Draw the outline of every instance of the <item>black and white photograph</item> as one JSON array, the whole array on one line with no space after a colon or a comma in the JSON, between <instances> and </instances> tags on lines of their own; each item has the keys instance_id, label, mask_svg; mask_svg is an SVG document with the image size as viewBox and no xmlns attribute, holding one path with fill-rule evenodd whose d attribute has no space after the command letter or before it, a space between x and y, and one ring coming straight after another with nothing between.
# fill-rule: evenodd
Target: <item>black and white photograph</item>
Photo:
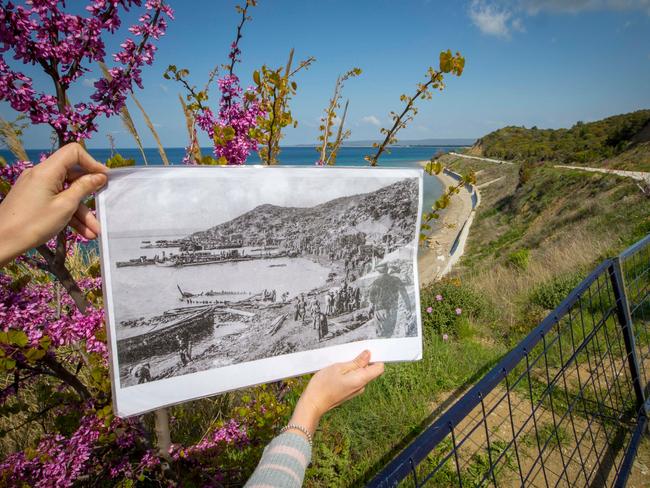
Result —
<instances>
[{"instance_id":1,"label":"black and white photograph","mask_svg":"<svg viewBox=\"0 0 650 488\"><path fill-rule=\"evenodd\" d=\"M312 371L337 360L348 360L350 352L370 348L376 360L418 360L421 349L421 326L416 268L422 173L416 169L318 168L224 168L188 167L116 170L97 201L102 228L102 256L113 375L118 412L133 414L163 405Z\"/></svg>"}]
</instances>

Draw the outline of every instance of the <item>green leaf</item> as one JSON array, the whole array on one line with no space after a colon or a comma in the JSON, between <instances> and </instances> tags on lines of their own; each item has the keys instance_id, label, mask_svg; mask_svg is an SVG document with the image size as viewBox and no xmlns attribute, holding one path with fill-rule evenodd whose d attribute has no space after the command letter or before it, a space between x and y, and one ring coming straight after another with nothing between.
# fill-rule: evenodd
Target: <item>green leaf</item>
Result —
<instances>
[{"instance_id":1,"label":"green leaf","mask_svg":"<svg viewBox=\"0 0 650 488\"><path fill-rule=\"evenodd\" d=\"M8 372L14 369L16 364L15 360L8 358L1 358L0 361L0 371L3 371Z\"/></svg>"},{"instance_id":2,"label":"green leaf","mask_svg":"<svg viewBox=\"0 0 650 488\"><path fill-rule=\"evenodd\" d=\"M28 343L28 337L26 333L20 330L10 329L8 332L8 339L9 343L13 344L19 347L25 347Z\"/></svg>"},{"instance_id":3,"label":"green leaf","mask_svg":"<svg viewBox=\"0 0 650 488\"><path fill-rule=\"evenodd\" d=\"M443 168L442 164L438 161L432 160L426 163L425 170L426 172L431 175L436 175L440 174L443 169Z\"/></svg>"},{"instance_id":4,"label":"green leaf","mask_svg":"<svg viewBox=\"0 0 650 488\"><path fill-rule=\"evenodd\" d=\"M440 57L439 62L440 70L445 73L449 73L453 67L453 63L451 51L447 50L440 53Z\"/></svg>"},{"instance_id":5,"label":"green leaf","mask_svg":"<svg viewBox=\"0 0 650 488\"><path fill-rule=\"evenodd\" d=\"M26 358L28 362L33 363L41 359L45 356L46 352L45 350L38 348L31 348L24 352L25 358Z\"/></svg>"},{"instance_id":6,"label":"green leaf","mask_svg":"<svg viewBox=\"0 0 650 488\"><path fill-rule=\"evenodd\" d=\"M20 292L31 280L31 276L27 274L24 274L13 280L9 285L9 289L15 292Z\"/></svg>"},{"instance_id":7,"label":"green leaf","mask_svg":"<svg viewBox=\"0 0 650 488\"><path fill-rule=\"evenodd\" d=\"M11 188L11 186L8 182L3 179L0 179L0 195L4 195L8 194Z\"/></svg>"},{"instance_id":8,"label":"green leaf","mask_svg":"<svg viewBox=\"0 0 650 488\"><path fill-rule=\"evenodd\" d=\"M39 344L41 348L45 350L49 349L50 346L52 341L50 337L48 336L44 336L39 340Z\"/></svg>"},{"instance_id":9,"label":"green leaf","mask_svg":"<svg viewBox=\"0 0 650 488\"><path fill-rule=\"evenodd\" d=\"M135 166L135 160L131 158L126 159L118 153L117 153L106 161L106 166L110 168L117 168L124 167Z\"/></svg>"}]
</instances>

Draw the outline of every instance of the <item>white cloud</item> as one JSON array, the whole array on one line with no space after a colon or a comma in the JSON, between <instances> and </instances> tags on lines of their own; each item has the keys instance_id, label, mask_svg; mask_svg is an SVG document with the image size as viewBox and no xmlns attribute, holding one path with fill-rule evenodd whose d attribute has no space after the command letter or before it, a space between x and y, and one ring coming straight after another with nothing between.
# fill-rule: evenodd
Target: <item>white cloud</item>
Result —
<instances>
[{"instance_id":1,"label":"white cloud","mask_svg":"<svg viewBox=\"0 0 650 488\"><path fill-rule=\"evenodd\" d=\"M506 8L498 6L496 3L489 3L483 0L473 0L470 6L469 14L472 21L480 30L483 34L506 38L510 37L510 20L512 16L512 12Z\"/></svg>"},{"instance_id":2,"label":"white cloud","mask_svg":"<svg viewBox=\"0 0 650 488\"><path fill-rule=\"evenodd\" d=\"M482 33L507 39L511 36L512 32L526 32L522 17L533 16L542 13L565 14L576 14L587 11L640 11L650 15L650 0L471 0L468 14L473 24L478 27ZM624 28L630 27L628 22Z\"/></svg>"},{"instance_id":3,"label":"white cloud","mask_svg":"<svg viewBox=\"0 0 650 488\"><path fill-rule=\"evenodd\" d=\"M512 22L511 26L514 31L521 32L526 32L526 29L524 25L522 20L519 18L515 18Z\"/></svg>"},{"instance_id":4,"label":"white cloud","mask_svg":"<svg viewBox=\"0 0 650 488\"><path fill-rule=\"evenodd\" d=\"M164 92L167 93L168 93L168 87L165 85L161 83L162 84L159 84L160 89Z\"/></svg>"},{"instance_id":5,"label":"white cloud","mask_svg":"<svg viewBox=\"0 0 650 488\"><path fill-rule=\"evenodd\" d=\"M83 86L94 88L94 83L95 83L99 80L96 78L84 78L82 81Z\"/></svg>"},{"instance_id":6,"label":"white cloud","mask_svg":"<svg viewBox=\"0 0 650 488\"><path fill-rule=\"evenodd\" d=\"M376 116L372 115L368 115L361 118L361 122L364 123L373 125L378 126L382 125L380 121Z\"/></svg>"}]
</instances>

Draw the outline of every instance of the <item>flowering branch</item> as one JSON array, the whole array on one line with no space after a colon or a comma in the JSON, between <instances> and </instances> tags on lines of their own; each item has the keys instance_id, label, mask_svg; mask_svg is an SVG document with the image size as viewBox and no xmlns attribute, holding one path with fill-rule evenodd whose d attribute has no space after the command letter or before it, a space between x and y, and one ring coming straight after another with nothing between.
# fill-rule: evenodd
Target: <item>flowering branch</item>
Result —
<instances>
[{"instance_id":1,"label":"flowering branch","mask_svg":"<svg viewBox=\"0 0 650 488\"><path fill-rule=\"evenodd\" d=\"M96 92L90 97L94 102L71 105L66 91L89 69L82 65L82 61L104 63L105 46L102 36L103 31L114 33L120 25L118 1L94 0L85 8L90 14L89 18L64 12L65 2L61 0L43 0L17 6L10 2L0 8L0 52L13 51L13 59L26 64L39 65L54 83L55 96L34 90L32 79L20 72L11 69L4 59L4 54L0 55L0 99L8 102L14 110L27 114L33 124L48 123L57 135L59 148L68 142L86 140L96 129L95 118L101 114L112 116L124 106L126 92L131 90L134 83L141 87L141 66L152 63L155 47L149 42L150 38L159 39L164 33L167 25L161 14L173 19L173 11L161 0L146 0L145 6L146 11L129 30L133 35L143 37L138 45L130 37L121 44L122 50L112 57L124 66L110 69L111 80L104 78L95 83ZM72 297L80 311L86 311L87 301L65 266L67 244L65 231L57 236L53 251L46 245L36 248L44 259L49 271L58 279ZM126 12L134 5L141 5L141 0L124 0L119 2Z\"/></svg>"},{"instance_id":2,"label":"flowering branch","mask_svg":"<svg viewBox=\"0 0 650 488\"><path fill-rule=\"evenodd\" d=\"M91 62L104 62L105 46L102 36L103 31L114 33L120 25L117 3L104 0L94 0L86 9L90 14L90 18L64 12L61 7L65 5L61 0L42 0L29 8L8 3L0 11L0 43L3 51L13 50L13 58L26 64L38 64L54 83L55 96L35 91L32 79L18 71L12 70L5 61L4 56L0 57L0 100L8 101L15 110L28 114L33 124L48 123L57 134L59 145L88 138L96 129L94 121L99 114L110 116L118 112L125 100L125 94L135 84L141 87L140 66L152 63L155 47L148 40L152 37L157 39L165 33L166 21L159 16L163 13L173 19L173 11L161 0L146 0L145 7L147 12L139 18L139 23L129 29L131 33L143 37L138 46L131 38L121 43L122 51L114 55L114 59L125 66L111 69L113 81L100 80L95 83L96 92L90 97L95 103L78 103L72 107L67 97L67 89L89 69L82 65L84 58ZM141 0L125 0L120 3L125 10L141 4Z\"/></svg>"},{"instance_id":3,"label":"flowering branch","mask_svg":"<svg viewBox=\"0 0 650 488\"><path fill-rule=\"evenodd\" d=\"M208 99L208 88L217 71L212 71L205 89L199 91L187 81L189 70L179 69L174 65L170 65L164 75L165 79L173 79L181 84L186 92L187 108L193 112L193 119L199 127L208 134L214 143L214 158L202 158L196 161L196 153L191 140L184 158L184 162L195 164L243 164L251 152L257 149L258 143L253 134L259 117L264 116L265 112L261 106L255 91L251 88L244 91L241 87L239 78L234 74L234 66L240 59L241 51L239 47L244 23L252 19L248 14L248 8L256 5L256 0L247 0L244 6L236 6L237 11L241 14L241 20L238 26L236 37L229 54L230 64L223 67L228 73L217 81L221 95L217 115L205 103Z\"/></svg>"},{"instance_id":4,"label":"flowering branch","mask_svg":"<svg viewBox=\"0 0 650 488\"><path fill-rule=\"evenodd\" d=\"M239 42L243 36L242 31L245 23L252 20L252 17L247 15L248 9L251 6L255 7L257 3L257 0L246 0L244 7L238 5L235 7L237 12L241 14L240 22L237 27L235 40L231 46L231 50L229 54L230 64L226 67L230 76L234 76L234 65L241 60L237 57L242 53L239 47Z\"/></svg>"}]
</instances>

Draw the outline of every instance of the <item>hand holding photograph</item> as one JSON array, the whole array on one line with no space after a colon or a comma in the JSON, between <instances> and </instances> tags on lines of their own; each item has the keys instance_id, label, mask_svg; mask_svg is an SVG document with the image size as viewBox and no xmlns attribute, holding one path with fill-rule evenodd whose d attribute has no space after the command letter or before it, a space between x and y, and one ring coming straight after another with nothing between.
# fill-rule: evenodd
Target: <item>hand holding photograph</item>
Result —
<instances>
[{"instance_id":1,"label":"hand holding photograph","mask_svg":"<svg viewBox=\"0 0 650 488\"><path fill-rule=\"evenodd\" d=\"M422 340L417 271L417 250L422 189L422 170L413 169L270 167L225 167L136 168L112 171L107 187L96 196L102 234L100 242L115 408L119 416L130 416L164 406L248 386L311 372L369 349L374 361L400 361L421 359Z\"/></svg>"}]
</instances>

